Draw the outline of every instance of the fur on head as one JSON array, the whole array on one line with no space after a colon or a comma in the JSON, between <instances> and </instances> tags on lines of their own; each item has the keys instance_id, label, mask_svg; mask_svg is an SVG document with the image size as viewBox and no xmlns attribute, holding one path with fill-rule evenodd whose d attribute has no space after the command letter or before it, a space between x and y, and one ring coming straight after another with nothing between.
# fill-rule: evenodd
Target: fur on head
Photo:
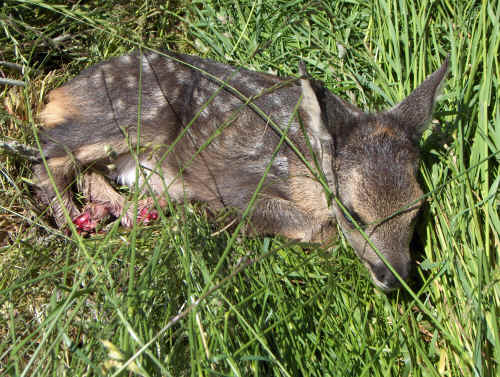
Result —
<instances>
[{"instance_id":1,"label":"fur on head","mask_svg":"<svg viewBox=\"0 0 500 377\"><path fill-rule=\"evenodd\" d=\"M376 285L384 291L389 291L399 286L399 281L370 245L375 247L404 281L409 276L411 265L409 246L413 233L417 215L422 203L423 193L417 181L419 159L418 142L423 132L430 121L435 100L448 68L448 58L440 68L429 77L405 99L390 110L375 114L367 114L332 95L327 100L324 106L328 119L328 127L333 136L335 144L334 173L337 181L336 196L349 215L334 201L333 208L336 219L347 239L370 272ZM354 222L362 229L370 242L357 229Z\"/></svg>"}]
</instances>

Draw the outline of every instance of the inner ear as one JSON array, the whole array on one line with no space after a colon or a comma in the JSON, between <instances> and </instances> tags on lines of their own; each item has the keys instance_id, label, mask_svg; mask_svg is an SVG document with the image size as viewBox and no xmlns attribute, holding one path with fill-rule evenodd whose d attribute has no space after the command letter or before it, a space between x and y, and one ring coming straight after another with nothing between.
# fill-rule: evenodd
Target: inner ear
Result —
<instances>
[{"instance_id":1,"label":"inner ear","mask_svg":"<svg viewBox=\"0 0 500 377\"><path fill-rule=\"evenodd\" d=\"M427 77L424 82L405 99L393 108L385 113L389 115L408 130L414 137L414 139L418 140L431 119L432 113L436 98L439 92L439 88L443 84L449 65L449 58L447 58L438 70Z\"/></svg>"},{"instance_id":2,"label":"inner ear","mask_svg":"<svg viewBox=\"0 0 500 377\"><path fill-rule=\"evenodd\" d=\"M302 94L302 101L300 105L301 108L308 117L308 121L306 129L309 134L315 139L319 139L318 141L325 140L331 140L331 136L328 132L323 122L322 111L318 98L309 79L302 78L301 80ZM302 66L300 70L304 69Z\"/></svg>"},{"instance_id":3,"label":"inner ear","mask_svg":"<svg viewBox=\"0 0 500 377\"><path fill-rule=\"evenodd\" d=\"M355 124L364 113L354 105L348 103L335 95L327 89L321 81L310 79L303 61L299 65L300 80L302 89L302 109L312 116L314 120L310 126L308 124L308 132L322 140L330 139L336 135L337 131L348 125Z\"/></svg>"}]
</instances>

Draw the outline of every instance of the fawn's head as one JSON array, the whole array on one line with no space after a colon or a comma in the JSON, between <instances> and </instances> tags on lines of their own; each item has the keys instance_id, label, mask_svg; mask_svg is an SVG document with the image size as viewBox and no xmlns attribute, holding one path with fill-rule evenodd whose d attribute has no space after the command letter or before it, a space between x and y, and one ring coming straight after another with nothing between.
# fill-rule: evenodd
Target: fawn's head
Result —
<instances>
[{"instance_id":1,"label":"fawn's head","mask_svg":"<svg viewBox=\"0 0 500 377\"><path fill-rule=\"evenodd\" d=\"M413 234L416 217L422 204L423 194L417 181L417 174L419 161L418 142L424 129L430 120L438 88L446 73L448 65L448 60L403 101L390 110L375 114L367 114L335 97L327 94L323 101L323 110L326 114L326 126L333 137L335 145L335 154L333 170L336 182L336 196L340 203L333 202L333 212L345 236L370 272L376 285L387 292L399 286L399 281L374 250L372 245L384 256L386 260L403 280L409 276L411 262L409 246ZM357 229L363 229L365 236Z\"/></svg>"}]
</instances>

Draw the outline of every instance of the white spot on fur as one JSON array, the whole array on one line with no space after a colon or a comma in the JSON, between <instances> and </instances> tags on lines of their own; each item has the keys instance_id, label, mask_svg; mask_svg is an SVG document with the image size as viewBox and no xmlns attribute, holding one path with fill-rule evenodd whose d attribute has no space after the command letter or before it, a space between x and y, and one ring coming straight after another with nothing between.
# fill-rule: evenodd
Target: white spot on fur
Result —
<instances>
[{"instance_id":1,"label":"white spot on fur","mask_svg":"<svg viewBox=\"0 0 500 377\"><path fill-rule=\"evenodd\" d=\"M137 80L135 76L129 75L125 77L125 81L127 89L128 88L132 88L136 87L137 83Z\"/></svg>"},{"instance_id":2,"label":"white spot on fur","mask_svg":"<svg viewBox=\"0 0 500 377\"><path fill-rule=\"evenodd\" d=\"M198 90L195 90L194 95L194 101L197 106L201 106L205 104L207 102L207 98L204 96L200 94Z\"/></svg>"},{"instance_id":3,"label":"white spot on fur","mask_svg":"<svg viewBox=\"0 0 500 377\"><path fill-rule=\"evenodd\" d=\"M114 103L116 111L117 111L121 112L125 110L125 105L124 101L120 98L118 98Z\"/></svg>"},{"instance_id":4,"label":"white spot on fur","mask_svg":"<svg viewBox=\"0 0 500 377\"><path fill-rule=\"evenodd\" d=\"M214 99L214 105L215 105L218 112L228 113L229 112L236 110L236 105L241 102L236 102L234 96L216 96Z\"/></svg>"},{"instance_id":5,"label":"white spot on fur","mask_svg":"<svg viewBox=\"0 0 500 377\"><path fill-rule=\"evenodd\" d=\"M144 120L152 120L158 117L159 113L164 109L164 105L166 102L165 98L162 92L158 87L152 92L146 96L148 97L144 99L148 101L147 111L144 107L142 116Z\"/></svg>"},{"instance_id":6,"label":"white spot on fur","mask_svg":"<svg viewBox=\"0 0 500 377\"><path fill-rule=\"evenodd\" d=\"M115 168L116 176L116 180L119 184L131 187L133 186L136 180L136 169L135 162L130 155L125 155L119 157L115 162L116 170Z\"/></svg>"},{"instance_id":7,"label":"white spot on fur","mask_svg":"<svg viewBox=\"0 0 500 377\"><path fill-rule=\"evenodd\" d=\"M135 160L129 155L121 155L115 162L115 167L111 175L119 184L131 187L135 185L137 177L136 173L139 172L139 187L142 192L148 192L149 188L156 194L160 195L165 192L165 187L172 200L176 201L180 201L186 198L190 198L192 194L189 190L184 187L181 179L177 177L177 172L171 169L166 163L160 164L153 158L142 156L140 160L141 169L136 169ZM144 185L144 176L148 180L148 185Z\"/></svg>"},{"instance_id":8,"label":"white spot on fur","mask_svg":"<svg viewBox=\"0 0 500 377\"><path fill-rule=\"evenodd\" d=\"M205 107L205 109L204 107L200 114L200 117L208 118L210 115L210 114L209 110Z\"/></svg>"},{"instance_id":9,"label":"white spot on fur","mask_svg":"<svg viewBox=\"0 0 500 377\"><path fill-rule=\"evenodd\" d=\"M190 72L185 70L180 70L176 72L176 74L178 81L183 82L187 82L191 77L192 76Z\"/></svg>"},{"instance_id":10,"label":"white spot on fur","mask_svg":"<svg viewBox=\"0 0 500 377\"><path fill-rule=\"evenodd\" d=\"M116 175L115 178L119 184L131 187L136 183L137 176L135 160L129 155L123 155L116 159L114 171ZM140 163L143 173L139 171L140 176L139 183L142 186L143 178L143 174L145 175L150 183L154 181L154 177L164 179L166 185L170 184L174 179L171 173L166 170L161 164L159 165L155 159L142 156L140 159Z\"/></svg>"},{"instance_id":11,"label":"white spot on fur","mask_svg":"<svg viewBox=\"0 0 500 377\"><path fill-rule=\"evenodd\" d=\"M279 168L280 171L287 172L288 170L288 160L286 156L277 156L273 162L273 165Z\"/></svg>"},{"instance_id":12,"label":"white spot on fur","mask_svg":"<svg viewBox=\"0 0 500 377\"><path fill-rule=\"evenodd\" d=\"M172 61L174 60L168 59L166 62L166 69L169 71L175 71L176 67L176 62Z\"/></svg>"},{"instance_id":13,"label":"white spot on fur","mask_svg":"<svg viewBox=\"0 0 500 377\"><path fill-rule=\"evenodd\" d=\"M239 79L245 88L249 89L257 93L261 93L260 92L263 88L257 85L255 81L251 75L245 76L247 75L241 75Z\"/></svg>"}]
</instances>

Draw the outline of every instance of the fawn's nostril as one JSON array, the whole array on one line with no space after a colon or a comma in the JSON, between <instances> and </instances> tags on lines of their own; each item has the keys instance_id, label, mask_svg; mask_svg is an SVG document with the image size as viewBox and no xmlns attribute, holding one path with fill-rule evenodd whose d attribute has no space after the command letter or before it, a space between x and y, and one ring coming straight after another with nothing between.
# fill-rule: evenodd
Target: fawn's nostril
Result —
<instances>
[{"instance_id":1,"label":"fawn's nostril","mask_svg":"<svg viewBox=\"0 0 500 377\"><path fill-rule=\"evenodd\" d=\"M397 278L383 262L377 264L372 266L372 271L376 279L380 283L384 286L388 288L395 288L399 285L399 281ZM406 280L408 276L408 268L405 266L399 268L393 267L396 271L403 280Z\"/></svg>"}]
</instances>

